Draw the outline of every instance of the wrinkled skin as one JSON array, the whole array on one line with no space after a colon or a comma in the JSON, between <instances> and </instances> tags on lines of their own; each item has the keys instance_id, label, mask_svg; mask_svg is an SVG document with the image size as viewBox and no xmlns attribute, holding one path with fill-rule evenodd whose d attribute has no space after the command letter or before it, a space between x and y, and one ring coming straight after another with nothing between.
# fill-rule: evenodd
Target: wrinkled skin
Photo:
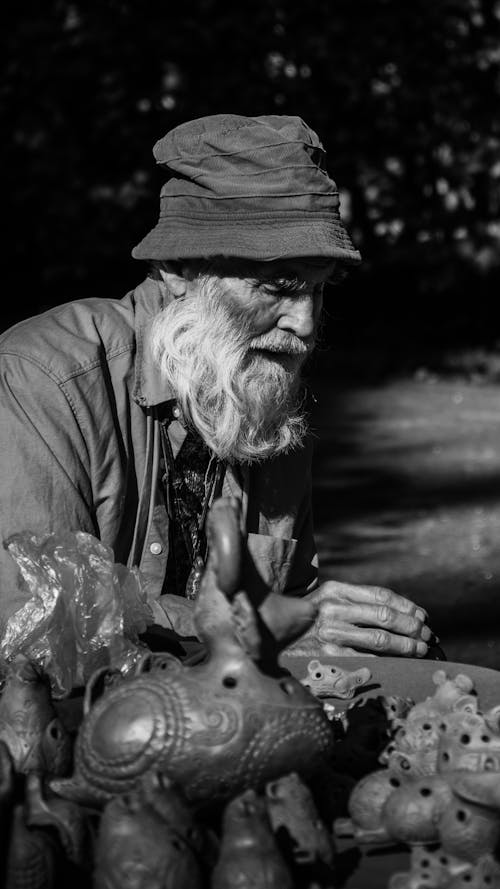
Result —
<instances>
[{"instance_id":1,"label":"wrinkled skin","mask_svg":"<svg viewBox=\"0 0 500 889\"><path fill-rule=\"evenodd\" d=\"M301 599L296 600L270 593L259 607L260 615L282 647L287 646L287 654L320 658L360 654L417 657L425 657L434 637L428 625L426 612L411 601L389 590L378 587L365 587L327 581L316 590ZM164 596L162 600L169 600L167 610L174 629L182 636L196 636L193 603L175 596ZM284 623L279 605L293 605L297 610L296 620L286 622L287 637L284 631Z\"/></svg>"},{"instance_id":2,"label":"wrinkled skin","mask_svg":"<svg viewBox=\"0 0 500 889\"><path fill-rule=\"evenodd\" d=\"M409 600L385 588L368 586L358 586L328 580L304 598L317 610L315 620L311 628L299 639L287 649L287 653L314 657L365 654L417 657L426 657L433 634L427 624L427 615L425 611Z\"/></svg>"}]
</instances>

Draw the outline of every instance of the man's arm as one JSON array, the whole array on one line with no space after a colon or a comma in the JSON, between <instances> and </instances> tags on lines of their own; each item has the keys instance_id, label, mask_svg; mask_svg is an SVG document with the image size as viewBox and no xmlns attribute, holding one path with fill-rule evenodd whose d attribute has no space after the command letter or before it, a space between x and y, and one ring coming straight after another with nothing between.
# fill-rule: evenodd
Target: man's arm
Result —
<instances>
[{"instance_id":1,"label":"man's arm","mask_svg":"<svg viewBox=\"0 0 500 889\"><path fill-rule=\"evenodd\" d=\"M284 593L291 595L302 595L308 602L316 617L308 631L289 646L290 653L333 656L367 653L416 657L425 657L433 635L427 624L427 613L415 603L385 588L373 586L361 586L334 581L319 583L317 566L318 562L314 540L311 498L309 494L301 506L299 514L302 518L299 528L297 548L288 586ZM266 610L264 605L263 615L266 620ZM269 613L268 622L272 623L272 617Z\"/></svg>"},{"instance_id":2,"label":"man's arm","mask_svg":"<svg viewBox=\"0 0 500 889\"><path fill-rule=\"evenodd\" d=\"M0 358L0 617L3 622L26 601L27 595L19 581L17 566L2 544L13 533L29 530L36 534L77 530L97 534L92 515L92 503L87 450L77 417L59 382L37 363L29 358L3 353Z\"/></svg>"}]
</instances>

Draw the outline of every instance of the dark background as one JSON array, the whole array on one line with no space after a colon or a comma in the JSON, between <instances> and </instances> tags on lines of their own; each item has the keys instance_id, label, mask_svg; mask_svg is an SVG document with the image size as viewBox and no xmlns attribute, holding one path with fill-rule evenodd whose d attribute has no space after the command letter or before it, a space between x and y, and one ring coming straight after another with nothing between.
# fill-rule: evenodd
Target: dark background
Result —
<instances>
[{"instance_id":1,"label":"dark background","mask_svg":"<svg viewBox=\"0 0 500 889\"><path fill-rule=\"evenodd\" d=\"M313 418L317 433L313 493L320 558L325 578L386 585L424 605L450 659L500 668L500 410L500 330L498 306L500 275L500 0L223 0L160 3L149 0L26 0L22 3L6 0L0 42L3 75L0 82L3 271L2 328L53 305L85 296L121 297L143 278L144 267L130 257L131 249L157 221L162 174L151 157L153 144L175 125L209 113L297 114L318 132L326 148L329 171L341 188L343 216L364 260L361 269L327 295L323 342L309 371L319 400Z\"/></svg>"},{"instance_id":2,"label":"dark background","mask_svg":"<svg viewBox=\"0 0 500 889\"><path fill-rule=\"evenodd\" d=\"M320 0L232 0L192 0L188 3L159 3L152 0L47 0L6 4L2 35L1 150L4 265L2 327L56 303L91 295L120 297L140 280L144 269L130 257L131 249L156 222L162 176L152 160L152 144L170 128L190 118L217 112L299 114L319 133L327 150L328 167L343 193L343 215L365 261L362 269L329 297L325 345L317 368L376 373L417 367L425 354L431 364L447 347L477 344L494 351L500 335L497 306L500 275L500 118L500 3L489 0Z\"/></svg>"}]
</instances>

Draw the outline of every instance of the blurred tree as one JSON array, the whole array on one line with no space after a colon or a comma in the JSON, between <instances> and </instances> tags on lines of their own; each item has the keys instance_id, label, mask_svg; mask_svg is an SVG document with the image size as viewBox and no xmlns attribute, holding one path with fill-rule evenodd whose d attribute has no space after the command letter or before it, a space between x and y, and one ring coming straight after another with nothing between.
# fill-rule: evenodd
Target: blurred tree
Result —
<instances>
[{"instance_id":1,"label":"blurred tree","mask_svg":"<svg viewBox=\"0 0 500 889\"><path fill-rule=\"evenodd\" d=\"M344 215L366 262L348 285L342 311L360 320L360 298L368 337L379 338L391 311L397 338L405 326L409 336L494 338L492 291L500 279L500 119L497 112L500 90L500 0L415 0L411 5L395 0L244 0L193 0L188 4L167 4L149 0L27 0L21 5L8 0L1 43L4 72L0 94L0 113L3 119L2 160L7 268L3 282L17 296L4 301L3 326L52 304L87 295L120 296L140 279L143 270L130 258L130 249L156 221L162 176L152 163L151 145L171 127L189 118L224 111L254 115L273 112L299 114L322 136L333 177L341 183Z\"/></svg>"}]
</instances>

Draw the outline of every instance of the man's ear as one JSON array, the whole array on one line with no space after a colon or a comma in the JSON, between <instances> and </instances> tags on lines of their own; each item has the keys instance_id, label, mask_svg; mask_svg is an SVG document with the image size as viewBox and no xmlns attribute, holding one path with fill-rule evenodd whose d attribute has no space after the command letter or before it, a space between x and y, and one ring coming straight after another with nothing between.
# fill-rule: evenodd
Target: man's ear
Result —
<instances>
[{"instance_id":1,"label":"man's ear","mask_svg":"<svg viewBox=\"0 0 500 889\"><path fill-rule=\"evenodd\" d=\"M186 294L188 283L187 279L184 275L181 263L169 262L164 262L159 270L161 277L169 292L176 298L184 296Z\"/></svg>"}]
</instances>

